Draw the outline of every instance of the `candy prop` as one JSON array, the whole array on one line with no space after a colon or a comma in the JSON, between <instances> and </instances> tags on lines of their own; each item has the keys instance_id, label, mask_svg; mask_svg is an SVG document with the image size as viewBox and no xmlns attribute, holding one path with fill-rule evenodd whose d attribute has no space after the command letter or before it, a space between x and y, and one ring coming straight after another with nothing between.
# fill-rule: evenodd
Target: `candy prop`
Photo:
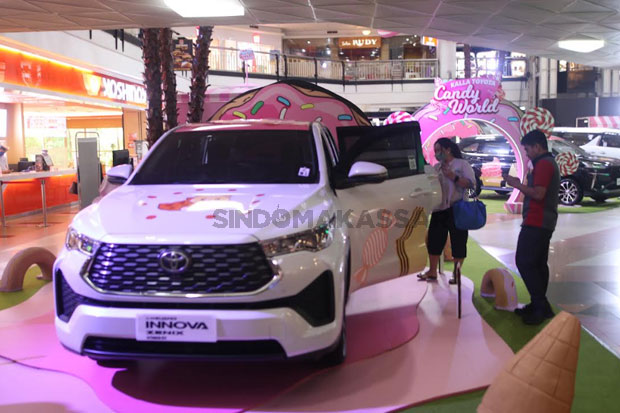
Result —
<instances>
[{"instance_id":1,"label":"candy prop","mask_svg":"<svg viewBox=\"0 0 620 413\"><path fill-rule=\"evenodd\" d=\"M579 320L569 313L561 312L505 365L486 391L477 412L482 413L526 412L531 413L570 413L575 391L575 380L579 354L581 327Z\"/></svg>"},{"instance_id":2,"label":"candy prop","mask_svg":"<svg viewBox=\"0 0 620 413\"><path fill-rule=\"evenodd\" d=\"M575 154L568 152L562 152L555 157L556 162L559 168L561 176L566 176L574 174L578 169L579 165L579 161Z\"/></svg>"},{"instance_id":3,"label":"candy prop","mask_svg":"<svg viewBox=\"0 0 620 413\"><path fill-rule=\"evenodd\" d=\"M380 262L387 248L388 242L388 231L395 225L396 221L393 215L388 211L383 210L381 214L381 218L377 227L371 232L364 245L362 255L362 265L353 276L353 277L360 287L366 284L369 270Z\"/></svg>"},{"instance_id":4,"label":"candy prop","mask_svg":"<svg viewBox=\"0 0 620 413\"><path fill-rule=\"evenodd\" d=\"M500 269L494 269L487 271L484 275L481 285L480 296L488 298L495 298L495 308L499 310L514 311L518 305L517 293L513 277L508 270L502 268Z\"/></svg>"},{"instance_id":5,"label":"candy prop","mask_svg":"<svg viewBox=\"0 0 620 413\"><path fill-rule=\"evenodd\" d=\"M264 87L252 90L238 96L224 105L209 120L264 119L302 121L320 121L329 128L333 136L337 137L336 128L342 126L371 126L370 122L364 113L352 103L328 90L307 82L288 79Z\"/></svg>"},{"instance_id":6,"label":"candy prop","mask_svg":"<svg viewBox=\"0 0 620 413\"><path fill-rule=\"evenodd\" d=\"M526 111L520 121L519 125L522 136L534 130L539 129L548 137L550 136L554 123L554 119L551 113L546 109L538 107L527 111Z\"/></svg>"},{"instance_id":7,"label":"candy prop","mask_svg":"<svg viewBox=\"0 0 620 413\"><path fill-rule=\"evenodd\" d=\"M53 265L56 258L54 254L45 248L37 247L29 247L15 254L8 262L0 279L0 292L8 292L21 291L23 288L24 278L27 271L32 265L38 265L41 270L42 274L41 278L45 280L52 281Z\"/></svg>"},{"instance_id":8,"label":"candy prop","mask_svg":"<svg viewBox=\"0 0 620 413\"><path fill-rule=\"evenodd\" d=\"M385 119L384 124L385 125L414 121L414 119L412 115L407 112L399 111L391 114Z\"/></svg>"}]
</instances>

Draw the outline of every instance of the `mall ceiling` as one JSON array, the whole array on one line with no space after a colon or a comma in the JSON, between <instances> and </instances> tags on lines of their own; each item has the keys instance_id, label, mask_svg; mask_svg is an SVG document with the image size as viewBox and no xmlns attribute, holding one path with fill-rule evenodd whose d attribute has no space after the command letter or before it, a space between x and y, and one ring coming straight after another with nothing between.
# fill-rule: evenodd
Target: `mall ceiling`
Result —
<instances>
[{"instance_id":1,"label":"mall ceiling","mask_svg":"<svg viewBox=\"0 0 620 413\"><path fill-rule=\"evenodd\" d=\"M483 46L567 60L601 67L620 66L620 0L240 0L246 8L246 16L230 18L184 19L163 5L163 0L1 0L0 5L0 32L130 28L145 27L178 27L200 25L250 25L313 22L331 22L355 25L409 34L420 34ZM558 39L591 38L606 40L606 47L588 54L568 52L557 47Z\"/></svg>"}]
</instances>

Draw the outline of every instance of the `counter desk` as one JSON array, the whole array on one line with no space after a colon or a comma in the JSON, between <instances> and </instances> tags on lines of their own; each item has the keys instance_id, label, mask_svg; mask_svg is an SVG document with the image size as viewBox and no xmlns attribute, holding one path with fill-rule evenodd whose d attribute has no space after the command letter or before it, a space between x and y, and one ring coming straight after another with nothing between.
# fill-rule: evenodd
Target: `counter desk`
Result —
<instances>
[{"instance_id":1,"label":"counter desk","mask_svg":"<svg viewBox=\"0 0 620 413\"><path fill-rule=\"evenodd\" d=\"M69 189L72 183L77 180L75 169L38 172L19 172L0 175L0 193L1 225L6 228L6 216L11 215L25 213L42 209L43 217L43 226L47 226L47 207L72 203L78 200L78 196L69 193Z\"/></svg>"}]
</instances>

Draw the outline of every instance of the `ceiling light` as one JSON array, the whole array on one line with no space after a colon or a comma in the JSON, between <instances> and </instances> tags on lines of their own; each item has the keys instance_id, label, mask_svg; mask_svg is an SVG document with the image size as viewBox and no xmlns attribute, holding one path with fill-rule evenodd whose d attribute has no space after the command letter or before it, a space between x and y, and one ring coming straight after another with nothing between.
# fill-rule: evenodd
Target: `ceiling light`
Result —
<instances>
[{"instance_id":1,"label":"ceiling light","mask_svg":"<svg viewBox=\"0 0 620 413\"><path fill-rule=\"evenodd\" d=\"M370 34L371 32L370 30L366 29L362 31L362 34L366 36Z\"/></svg>"},{"instance_id":2,"label":"ceiling light","mask_svg":"<svg viewBox=\"0 0 620 413\"><path fill-rule=\"evenodd\" d=\"M236 16L244 16L244 9L238 0L164 0L164 2L167 6L178 14L183 17L213 17Z\"/></svg>"},{"instance_id":3,"label":"ceiling light","mask_svg":"<svg viewBox=\"0 0 620 413\"><path fill-rule=\"evenodd\" d=\"M588 53L602 48L605 44L604 40L594 39L576 39L574 40L562 40L558 42L558 47L568 50L581 53Z\"/></svg>"}]
</instances>

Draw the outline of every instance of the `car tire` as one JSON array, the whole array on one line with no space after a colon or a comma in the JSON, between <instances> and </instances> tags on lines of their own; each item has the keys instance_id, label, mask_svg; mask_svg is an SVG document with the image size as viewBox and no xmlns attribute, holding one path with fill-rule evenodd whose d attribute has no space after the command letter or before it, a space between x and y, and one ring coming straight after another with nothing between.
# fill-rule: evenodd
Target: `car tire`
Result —
<instances>
[{"instance_id":1,"label":"car tire","mask_svg":"<svg viewBox=\"0 0 620 413\"><path fill-rule=\"evenodd\" d=\"M579 203L583 198L583 190L581 186L575 179L571 178L562 178L560 182L559 197L559 202L563 205L571 206Z\"/></svg>"},{"instance_id":2,"label":"car tire","mask_svg":"<svg viewBox=\"0 0 620 413\"><path fill-rule=\"evenodd\" d=\"M339 339L337 343L334 348L324 355L322 359L323 364L327 367L333 367L341 364L345 361L347 354L346 329L346 325L345 320L346 318L343 313L343 319L342 326Z\"/></svg>"}]
</instances>

